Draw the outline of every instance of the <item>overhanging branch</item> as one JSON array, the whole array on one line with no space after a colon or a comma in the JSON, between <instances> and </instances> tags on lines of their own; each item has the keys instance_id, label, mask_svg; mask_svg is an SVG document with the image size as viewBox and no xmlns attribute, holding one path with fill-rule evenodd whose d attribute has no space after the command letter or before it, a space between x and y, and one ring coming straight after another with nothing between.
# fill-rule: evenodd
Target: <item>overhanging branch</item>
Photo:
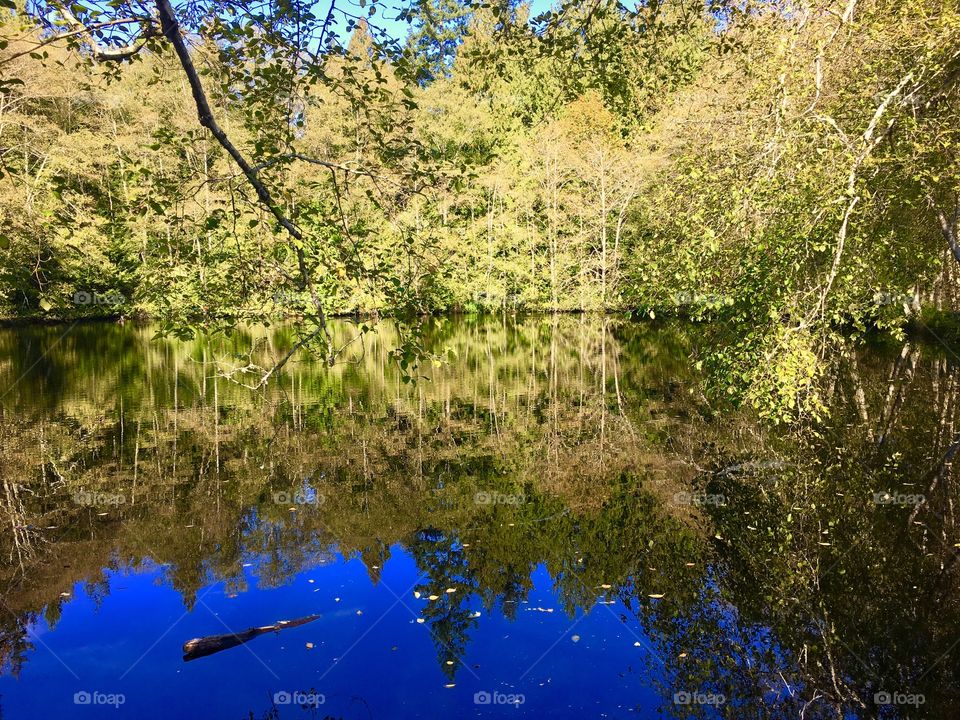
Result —
<instances>
[{"instance_id":1,"label":"overhanging branch","mask_svg":"<svg viewBox=\"0 0 960 720\"><path fill-rule=\"evenodd\" d=\"M317 320L326 340L328 362L332 363L334 358L331 336L327 328L326 315L307 266L304 250L304 238L302 232L281 210L267 187L259 178L258 171L244 156L219 125L214 116L195 65L180 28L179 22L169 0L155 0L163 35L172 45L187 78L198 114L199 123L210 131L219 144L230 156L254 189L260 202L271 214L292 239L298 262L301 288L310 294Z\"/></svg>"}]
</instances>

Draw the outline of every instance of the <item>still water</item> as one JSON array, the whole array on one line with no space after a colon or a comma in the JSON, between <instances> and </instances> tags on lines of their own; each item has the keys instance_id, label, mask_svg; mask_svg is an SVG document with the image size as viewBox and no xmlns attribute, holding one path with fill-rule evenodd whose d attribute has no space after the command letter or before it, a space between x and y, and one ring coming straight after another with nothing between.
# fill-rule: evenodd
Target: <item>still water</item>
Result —
<instances>
[{"instance_id":1,"label":"still water","mask_svg":"<svg viewBox=\"0 0 960 720\"><path fill-rule=\"evenodd\" d=\"M959 447L960 361L948 348L919 342L857 349L836 361L828 376L829 417L816 427L777 430L707 394L696 367L706 335L700 326L619 322L585 317L441 320L428 329L427 346L447 361L420 368L418 382L405 382L388 353L397 341L388 327L365 338L333 369L301 356L265 389L253 390L248 365L269 366L292 342L289 329L274 328L184 342L154 338L153 328L104 324L0 330L0 718L16 718L656 718L953 718L958 696L960 625L954 455ZM356 330L344 321L335 330L345 342Z\"/></svg>"}]
</instances>

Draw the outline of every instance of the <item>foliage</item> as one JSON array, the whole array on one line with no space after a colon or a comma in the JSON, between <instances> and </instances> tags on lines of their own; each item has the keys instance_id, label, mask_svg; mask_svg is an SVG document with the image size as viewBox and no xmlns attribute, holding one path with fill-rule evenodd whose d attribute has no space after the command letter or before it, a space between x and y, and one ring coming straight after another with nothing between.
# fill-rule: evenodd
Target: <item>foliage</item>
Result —
<instances>
[{"instance_id":1,"label":"foliage","mask_svg":"<svg viewBox=\"0 0 960 720\"><path fill-rule=\"evenodd\" d=\"M151 315L176 336L286 316L298 321L295 341L333 360L340 354L325 321L333 313L393 315L404 329L395 355L411 373L426 357L420 337L423 315L448 311L592 310L723 319L734 330L700 359L711 369L710 387L778 421L820 417L823 370L842 335L882 329L896 335L909 323L922 322L921 307L955 308L960 198L957 171L960 12L930 0L901 4L880 0L701 5L680 0L628 9L614 2L564 3L536 16L526 4L423 1L399 8L398 19L412 25L406 39L377 26L378 4L341 18L352 35L344 46L331 13L293 2L270 8L213 2L171 9L191 44L174 57L181 34L132 6L20 5L3 17L0 218L0 312L7 316ZM182 82L192 64L198 81ZM211 108L205 120L198 88ZM202 128L189 118L199 108Z\"/></svg>"}]
</instances>

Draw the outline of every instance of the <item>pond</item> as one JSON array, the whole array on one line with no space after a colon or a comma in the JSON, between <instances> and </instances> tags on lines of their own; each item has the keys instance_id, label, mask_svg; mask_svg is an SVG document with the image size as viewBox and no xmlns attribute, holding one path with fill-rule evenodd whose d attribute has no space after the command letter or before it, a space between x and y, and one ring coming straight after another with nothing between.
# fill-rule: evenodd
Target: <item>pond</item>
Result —
<instances>
[{"instance_id":1,"label":"pond","mask_svg":"<svg viewBox=\"0 0 960 720\"><path fill-rule=\"evenodd\" d=\"M445 360L427 364L407 383L388 354L398 339L386 325L356 344L334 368L299 356L265 389L253 390L238 368L280 357L293 338L288 327L240 331L233 338L154 339L154 328L107 323L0 330L0 665L0 715L4 718L419 718L464 717L704 718L949 717L957 701L960 633L955 455L960 407L960 366L951 351L934 342L853 348L833 362L827 378L829 415L815 427L776 428L705 393L698 366L706 336L701 325L636 323L584 316L438 319L426 330L425 345ZM337 336L349 341L356 327L338 320Z\"/></svg>"}]
</instances>

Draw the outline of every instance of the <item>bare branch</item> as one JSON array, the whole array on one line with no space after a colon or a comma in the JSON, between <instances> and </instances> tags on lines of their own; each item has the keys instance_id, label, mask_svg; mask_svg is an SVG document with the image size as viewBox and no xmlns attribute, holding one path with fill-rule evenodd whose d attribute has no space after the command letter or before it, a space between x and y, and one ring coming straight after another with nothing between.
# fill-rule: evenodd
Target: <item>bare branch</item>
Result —
<instances>
[{"instance_id":1,"label":"bare branch","mask_svg":"<svg viewBox=\"0 0 960 720\"><path fill-rule=\"evenodd\" d=\"M69 33L58 36L54 39L75 37L79 36L89 45L95 59L103 61L119 61L128 59L140 51L151 37L156 36L156 29L152 18L146 17L125 19L92 25L85 25L75 16L68 5L60 2L51 2L71 29ZM140 23L143 29L131 42L124 46L118 47L105 46L98 41L94 35L94 30L115 25L127 24Z\"/></svg>"},{"instance_id":2,"label":"bare branch","mask_svg":"<svg viewBox=\"0 0 960 720\"><path fill-rule=\"evenodd\" d=\"M837 237L837 243L831 268L821 291L819 309L821 316L825 313L827 297L838 274L844 250L850 218L854 209L861 199L856 190L860 170L873 151L892 130L896 120L895 116L889 120L883 132L876 136L877 127L890 105L914 78L914 73L910 72L903 77L895 88L888 93L876 109L862 137L863 146L850 168L846 190L847 203L841 225Z\"/></svg>"},{"instance_id":3,"label":"bare branch","mask_svg":"<svg viewBox=\"0 0 960 720\"><path fill-rule=\"evenodd\" d=\"M72 31L53 35L34 42L30 48L15 53L0 60L0 66L34 52L43 47L78 36L83 36L89 42L88 36L92 31L110 27L136 23L141 25L144 20L136 18L122 18L114 20L84 26ZM26 40L22 38L21 42Z\"/></svg>"}]
</instances>

